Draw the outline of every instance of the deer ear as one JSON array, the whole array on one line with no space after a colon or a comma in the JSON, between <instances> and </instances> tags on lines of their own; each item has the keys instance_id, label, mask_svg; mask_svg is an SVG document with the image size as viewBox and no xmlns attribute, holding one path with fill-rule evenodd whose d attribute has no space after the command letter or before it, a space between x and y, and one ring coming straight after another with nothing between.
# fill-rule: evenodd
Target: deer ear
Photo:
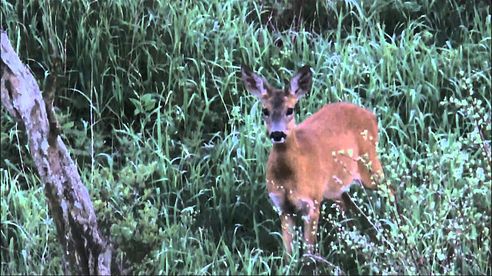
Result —
<instances>
[{"instance_id":1,"label":"deer ear","mask_svg":"<svg viewBox=\"0 0 492 276\"><path fill-rule=\"evenodd\" d=\"M309 65L306 65L301 68L298 71L291 80L290 83L290 93L298 98L298 99L306 94L311 89L312 83L312 74L311 69Z\"/></svg>"},{"instance_id":2,"label":"deer ear","mask_svg":"<svg viewBox=\"0 0 492 276\"><path fill-rule=\"evenodd\" d=\"M241 71L242 79L244 83L247 90L252 94L259 98L267 93L266 85L267 86L268 85L263 77L252 72L247 66L243 65L241 67Z\"/></svg>"}]
</instances>

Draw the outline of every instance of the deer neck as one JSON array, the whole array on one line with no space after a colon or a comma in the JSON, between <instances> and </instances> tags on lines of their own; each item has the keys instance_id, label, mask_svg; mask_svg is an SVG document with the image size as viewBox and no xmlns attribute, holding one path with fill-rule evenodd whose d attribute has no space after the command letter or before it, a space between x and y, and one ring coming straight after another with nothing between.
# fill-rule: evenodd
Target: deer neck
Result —
<instances>
[{"instance_id":1,"label":"deer neck","mask_svg":"<svg viewBox=\"0 0 492 276\"><path fill-rule=\"evenodd\" d=\"M286 188L290 191L295 190L293 183L296 183L295 179L297 178L296 172L297 164L296 165L298 152L297 138L294 130L293 129L283 144L273 144L270 154L267 173L267 182L271 181L270 191L284 191ZM279 187L274 185L274 183L283 187L279 189Z\"/></svg>"}]
</instances>

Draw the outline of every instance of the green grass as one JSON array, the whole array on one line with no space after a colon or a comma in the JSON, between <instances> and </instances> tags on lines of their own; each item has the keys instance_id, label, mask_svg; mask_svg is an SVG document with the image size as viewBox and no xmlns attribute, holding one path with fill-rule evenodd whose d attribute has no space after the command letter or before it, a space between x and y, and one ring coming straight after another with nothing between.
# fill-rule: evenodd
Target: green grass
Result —
<instances>
[{"instance_id":1,"label":"green grass","mask_svg":"<svg viewBox=\"0 0 492 276\"><path fill-rule=\"evenodd\" d=\"M101 228L115 246L114 266L134 274L286 274L306 272L297 255L290 264L284 261L279 221L266 196L264 174L270 142L265 138L258 102L245 91L238 74L240 64L245 63L280 87L300 65L310 64L314 71L314 89L297 106L299 122L328 102L347 101L368 107L378 115L380 130L379 154L387 177L379 192L370 192L354 186L351 195L377 229L373 229L357 214L340 215L330 202L325 203L320 233L320 254L334 265L321 267L318 272L360 274L398 273L413 274L492 274L491 236L491 161L484 148L491 144L491 15L488 1L323 1L305 6L305 22L299 26L291 21L296 12L292 1L264 1L264 6L251 1L65 1L2 1L1 21L19 55L35 75L41 87L52 68L53 48L60 50L64 70L55 102L64 137L91 195ZM2 107L1 134L1 274L60 274L62 256L40 181L30 158L24 132ZM395 188L397 201L390 197L387 186Z\"/></svg>"}]
</instances>

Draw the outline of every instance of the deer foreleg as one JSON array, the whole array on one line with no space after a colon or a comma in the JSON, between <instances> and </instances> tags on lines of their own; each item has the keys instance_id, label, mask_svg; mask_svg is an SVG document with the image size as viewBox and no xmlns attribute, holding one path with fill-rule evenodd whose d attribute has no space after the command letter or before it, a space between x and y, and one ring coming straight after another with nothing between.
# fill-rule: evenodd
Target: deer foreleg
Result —
<instances>
[{"instance_id":1,"label":"deer foreleg","mask_svg":"<svg viewBox=\"0 0 492 276\"><path fill-rule=\"evenodd\" d=\"M292 255L292 244L294 236L295 230L295 222L293 217L294 215L294 211L290 205L286 202L285 195L281 193L276 193L272 192L268 194L271 200L274 207L278 213L280 217L281 223L282 236L283 244L287 254L290 256Z\"/></svg>"},{"instance_id":2,"label":"deer foreleg","mask_svg":"<svg viewBox=\"0 0 492 276\"><path fill-rule=\"evenodd\" d=\"M319 220L319 216L320 212L319 204L315 199L314 203L312 200L304 201L306 200L300 200L301 206L300 210L302 214L302 217L304 221L304 234L305 254L309 254L309 255L313 254L316 250L317 232Z\"/></svg>"}]
</instances>

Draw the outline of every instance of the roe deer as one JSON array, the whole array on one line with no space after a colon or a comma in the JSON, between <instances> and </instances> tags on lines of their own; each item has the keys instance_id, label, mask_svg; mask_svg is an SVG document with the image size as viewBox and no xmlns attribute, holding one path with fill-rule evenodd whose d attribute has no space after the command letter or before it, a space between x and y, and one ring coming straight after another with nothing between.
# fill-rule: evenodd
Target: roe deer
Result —
<instances>
[{"instance_id":1,"label":"roe deer","mask_svg":"<svg viewBox=\"0 0 492 276\"><path fill-rule=\"evenodd\" d=\"M267 133L273 144L267 163L266 185L272 204L280 215L283 243L287 253L291 256L295 222L293 216L297 212L301 213L304 223L304 242L306 255L312 255L315 248L318 222L321 202L326 198L342 203L342 194L349 189L354 180L362 182L364 187L374 189L383 176L382 168L376 150L378 135L377 119L374 113L350 103L336 103L328 104L297 126L294 117L294 108L298 100L310 90L312 85L312 73L309 66L302 67L292 78L289 86L283 90L274 88L261 76L254 73L247 66L242 66L241 73L246 89L261 101L263 116L267 129Z\"/></svg>"}]
</instances>

